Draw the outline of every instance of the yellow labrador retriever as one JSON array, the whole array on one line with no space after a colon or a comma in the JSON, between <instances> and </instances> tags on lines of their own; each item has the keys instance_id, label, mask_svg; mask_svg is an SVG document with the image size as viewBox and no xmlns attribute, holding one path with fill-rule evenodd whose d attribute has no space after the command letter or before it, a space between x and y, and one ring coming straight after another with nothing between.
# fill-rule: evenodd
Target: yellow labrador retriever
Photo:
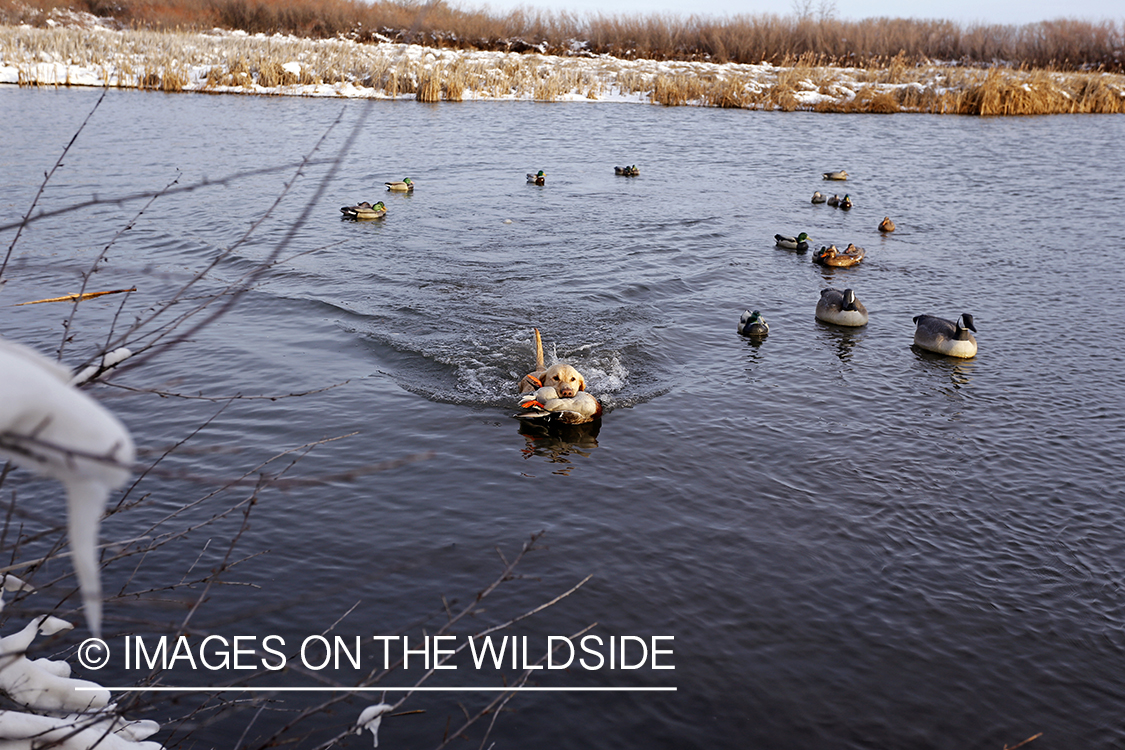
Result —
<instances>
[{"instance_id":1,"label":"yellow labrador retriever","mask_svg":"<svg viewBox=\"0 0 1125 750\"><path fill-rule=\"evenodd\" d=\"M536 369L521 379L519 385L519 390L521 394L535 391L542 387L553 387L561 398L572 398L580 391L586 391L585 377L572 366L564 363L557 363L548 368L544 368L544 357L540 333L537 327L534 331L536 350Z\"/></svg>"},{"instance_id":2,"label":"yellow labrador retriever","mask_svg":"<svg viewBox=\"0 0 1125 750\"><path fill-rule=\"evenodd\" d=\"M520 379L519 388L521 395L521 413L517 415L522 419L543 419L570 424L584 424L599 419L603 409L597 399L585 391L586 384L583 376L571 365L560 363L544 369L544 357L539 329L535 329L536 355L536 370Z\"/></svg>"}]
</instances>

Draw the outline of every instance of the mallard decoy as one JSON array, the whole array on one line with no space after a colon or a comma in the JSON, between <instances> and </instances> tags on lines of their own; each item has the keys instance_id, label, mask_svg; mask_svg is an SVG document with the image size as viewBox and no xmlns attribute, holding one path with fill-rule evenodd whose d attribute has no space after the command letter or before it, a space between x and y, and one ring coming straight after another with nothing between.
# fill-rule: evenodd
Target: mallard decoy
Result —
<instances>
[{"instance_id":1,"label":"mallard decoy","mask_svg":"<svg viewBox=\"0 0 1125 750\"><path fill-rule=\"evenodd\" d=\"M739 334L746 336L761 337L767 336L770 328L758 310L751 312L747 310L741 315L737 330Z\"/></svg>"},{"instance_id":2,"label":"mallard decoy","mask_svg":"<svg viewBox=\"0 0 1125 750\"><path fill-rule=\"evenodd\" d=\"M615 165L615 174L625 176L639 176L639 168L635 165L621 167Z\"/></svg>"},{"instance_id":3,"label":"mallard decoy","mask_svg":"<svg viewBox=\"0 0 1125 750\"><path fill-rule=\"evenodd\" d=\"M402 192L412 192L414 189L414 184L410 178L405 178L401 181L395 182L386 182L387 190Z\"/></svg>"},{"instance_id":4,"label":"mallard decoy","mask_svg":"<svg viewBox=\"0 0 1125 750\"><path fill-rule=\"evenodd\" d=\"M545 173L541 170L535 174L527 173L527 182L532 184L539 185L545 185Z\"/></svg>"},{"instance_id":5,"label":"mallard decoy","mask_svg":"<svg viewBox=\"0 0 1125 750\"><path fill-rule=\"evenodd\" d=\"M779 234L775 234L775 239L776 245L780 247L802 251L807 251L809 247L808 242L809 238L806 232L801 232L797 237L784 236Z\"/></svg>"},{"instance_id":6,"label":"mallard decoy","mask_svg":"<svg viewBox=\"0 0 1125 750\"><path fill-rule=\"evenodd\" d=\"M838 207L840 199L837 193L833 195L833 196L827 199L827 205L834 207Z\"/></svg>"},{"instance_id":7,"label":"mallard decoy","mask_svg":"<svg viewBox=\"0 0 1125 750\"><path fill-rule=\"evenodd\" d=\"M353 206L349 206L341 207L340 210L343 214L343 218L357 219L372 219L384 217L387 211L385 204L381 200L373 205L368 202L362 202Z\"/></svg>"},{"instance_id":8,"label":"mallard decoy","mask_svg":"<svg viewBox=\"0 0 1125 750\"><path fill-rule=\"evenodd\" d=\"M847 267L855 265L862 261L865 255L865 250L850 244L844 251L840 251L833 245L823 247L813 255L813 261L823 265L838 267Z\"/></svg>"},{"instance_id":9,"label":"mallard decoy","mask_svg":"<svg viewBox=\"0 0 1125 750\"><path fill-rule=\"evenodd\" d=\"M819 320L836 325L852 327L865 326L868 322L868 314L866 308L856 297L852 289L846 289L842 292L834 288L826 288L821 291L816 307L815 317Z\"/></svg>"},{"instance_id":10,"label":"mallard decoy","mask_svg":"<svg viewBox=\"0 0 1125 750\"><path fill-rule=\"evenodd\" d=\"M839 170L835 171L831 171L823 173L823 179L828 180L835 180L840 181L847 180L849 174L844 170Z\"/></svg>"},{"instance_id":11,"label":"mallard decoy","mask_svg":"<svg viewBox=\"0 0 1125 750\"><path fill-rule=\"evenodd\" d=\"M977 343L975 338L969 331L976 331L972 315L964 312L955 322L929 315L914 316L913 320L917 326L914 337L914 344L922 349L949 356L961 358L972 358L977 352Z\"/></svg>"},{"instance_id":12,"label":"mallard decoy","mask_svg":"<svg viewBox=\"0 0 1125 750\"><path fill-rule=\"evenodd\" d=\"M577 391L573 397L561 398L554 387L544 386L531 393L525 394L521 399L521 412L515 416L522 419L536 419L561 422L567 424L584 424L599 418L602 414L602 407L595 397L584 390Z\"/></svg>"},{"instance_id":13,"label":"mallard decoy","mask_svg":"<svg viewBox=\"0 0 1125 750\"><path fill-rule=\"evenodd\" d=\"M849 210L852 208L853 204L848 194L847 194L839 201L838 208L845 210Z\"/></svg>"},{"instance_id":14,"label":"mallard decoy","mask_svg":"<svg viewBox=\"0 0 1125 750\"><path fill-rule=\"evenodd\" d=\"M820 191L815 191L812 197L811 203L816 204L821 204L826 202L826 196L819 192Z\"/></svg>"},{"instance_id":15,"label":"mallard decoy","mask_svg":"<svg viewBox=\"0 0 1125 750\"><path fill-rule=\"evenodd\" d=\"M884 218L878 227L880 231L887 233L896 231L896 226L889 216Z\"/></svg>"}]
</instances>

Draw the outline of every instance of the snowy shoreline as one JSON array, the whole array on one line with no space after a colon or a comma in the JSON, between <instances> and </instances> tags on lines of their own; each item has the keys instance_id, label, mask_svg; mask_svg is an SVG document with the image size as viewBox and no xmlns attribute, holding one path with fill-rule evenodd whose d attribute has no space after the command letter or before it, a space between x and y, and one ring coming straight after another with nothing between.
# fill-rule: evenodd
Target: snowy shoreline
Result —
<instances>
[{"instance_id":1,"label":"snowy shoreline","mask_svg":"<svg viewBox=\"0 0 1125 750\"><path fill-rule=\"evenodd\" d=\"M446 49L391 42L369 44L343 39L317 40L216 30L206 33L160 32L111 29L91 17L45 29L22 26L0 27L0 83L38 87L81 86L286 96L462 101L503 100L615 102L837 112L919 112L969 114L1037 114L1061 112L1125 112L1125 76L1105 73L1061 73L1000 68L980 69L936 64L916 67L893 63L882 69L695 62Z\"/></svg>"}]
</instances>

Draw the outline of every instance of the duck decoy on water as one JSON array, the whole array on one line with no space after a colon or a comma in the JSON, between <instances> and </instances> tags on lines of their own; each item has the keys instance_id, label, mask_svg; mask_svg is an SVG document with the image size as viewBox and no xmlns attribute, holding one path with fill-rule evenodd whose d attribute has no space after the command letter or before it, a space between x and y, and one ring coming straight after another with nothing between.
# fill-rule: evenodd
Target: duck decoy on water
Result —
<instances>
[{"instance_id":1,"label":"duck decoy on water","mask_svg":"<svg viewBox=\"0 0 1125 750\"><path fill-rule=\"evenodd\" d=\"M807 233L803 232L796 237L786 236L775 234L775 241L777 246L785 248L803 251L807 251L809 247L808 243L809 239Z\"/></svg>"},{"instance_id":2,"label":"duck decoy on water","mask_svg":"<svg viewBox=\"0 0 1125 750\"><path fill-rule=\"evenodd\" d=\"M825 203L827 199L825 195L824 195L818 191L815 191L812 197L811 202L814 204L820 204Z\"/></svg>"},{"instance_id":3,"label":"duck decoy on water","mask_svg":"<svg viewBox=\"0 0 1125 750\"><path fill-rule=\"evenodd\" d=\"M615 166L615 174L625 176L639 176L639 168L635 165L630 166Z\"/></svg>"},{"instance_id":4,"label":"duck decoy on water","mask_svg":"<svg viewBox=\"0 0 1125 750\"><path fill-rule=\"evenodd\" d=\"M826 288L821 291L816 307L815 317L819 320L836 325L854 327L863 326L868 323L868 314L866 308L856 297L852 289L846 289L842 292L834 288Z\"/></svg>"},{"instance_id":5,"label":"duck decoy on water","mask_svg":"<svg viewBox=\"0 0 1125 750\"><path fill-rule=\"evenodd\" d=\"M539 419L547 421L561 422L565 424L585 424L601 417L602 407L595 397L584 390L577 391L573 397L564 398L559 396L555 387L544 386L521 397L521 412L515 416L524 419Z\"/></svg>"},{"instance_id":6,"label":"duck decoy on water","mask_svg":"<svg viewBox=\"0 0 1125 750\"><path fill-rule=\"evenodd\" d=\"M969 331L976 331L972 314L962 313L956 322L929 315L914 316L913 320L917 326L914 337L914 344L923 349L944 355L961 358L972 358L977 352L977 343L975 338Z\"/></svg>"},{"instance_id":7,"label":"duck decoy on water","mask_svg":"<svg viewBox=\"0 0 1125 750\"><path fill-rule=\"evenodd\" d=\"M769 327L759 311L756 310L752 312L746 311L741 315L738 327L738 333L745 336L760 337L768 335Z\"/></svg>"},{"instance_id":8,"label":"duck decoy on water","mask_svg":"<svg viewBox=\"0 0 1125 750\"><path fill-rule=\"evenodd\" d=\"M838 207L843 210L849 210L852 208L853 204L848 193L843 198L839 200Z\"/></svg>"},{"instance_id":9,"label":"duck decoy on water","mask_svg":"<svg viewBox=\"0 0 1125 750\"><path fill-rule=\"evenodd\" d=\"M836 267L847 267L855 265L862 261L865 255L865 250L850 243L844 251L840 251L833 245L823 247L813 255L813 261L820 264Z\"/></svg>"},{"instance_id":10,"label":"duck decoy on water","mask_svg":"<svg viewBox=\"0 0 1125 750\"><path fill-rule=\"evenodd\" d=\"M828 180L835 180L840 181L847 180L849 174L844 170L837 170L823 173L823 179Z\"/></svg>"},{"instance_id":11,"label":"duck decoy on water","mask_svg":"<svg viewBox=\"0 0 1125 750\"><path fill-rule=\"evenodd\" d=\"M895 231L896 227L895 223L887 215L882 221L879 225L879 230L887 233Z\"/></svg>"},{"instance_id":12,"label":"duck decoy on water","mask_svg":"<svg viewBox=\"0 0 1125 750\"><path fill-rule=\"evenodd\" d=\"M527 182L531 184L540 185L545 185L545 173L541 170L534 174L528 173L527 176Z\"/></svg>"},{"instance_id":13,"label":"duck decoy on water","mask_svg":"<svg viewBox=\"0 0 1125 750\"><path fill-rule=\"evenodd\" d=\"M838 195L839 194L835 194L826 200L827 205L834 207L838 207L840 199Z\"/></svg>"},{"instance_id":14,"label":"duck decoy on water","mask_svg":"<svg viewBox=\"0 0 1125 750\"><path fill-rule=\"evenodd\" d=\"M352 206L347 206L339 208L344 218L357 219L356 220L381 218L388 212L385 205L381 200L373 205L366 201Z\"/></svg>"},{"instance_id":15,"label":"duck decoy on water","mask_svg":"<svg viewBox=\"0 0 1125 750\"><path fill-rule=\"evenodd\" d=\"M393 182L386 182L387 190L402 192L413 192L414 188L414 182L409 178L405 178L401 181Z\"/></svg>"}]
</instances>

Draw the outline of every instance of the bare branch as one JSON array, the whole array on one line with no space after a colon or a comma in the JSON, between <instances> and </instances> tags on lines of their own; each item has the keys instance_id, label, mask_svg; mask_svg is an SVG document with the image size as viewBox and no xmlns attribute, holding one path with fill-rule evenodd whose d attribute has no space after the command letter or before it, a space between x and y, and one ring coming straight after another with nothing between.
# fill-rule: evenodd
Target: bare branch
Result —
<instances>
[{"instance_id":1,"label":"bare branch","mask_svg":"<svg viewBox=\"0 0 1125 750\"><path fill-rule=\"evenodd\" d=\"M31 216L44 191L54 174L63 164L63 160L104 99L109 89L107 87L99 97L60 155L54 166L45 175L26 213L21 221L11 224L0 226L0 232L16 227L17 231L10 244L3 260L0 264L0 288L4 282L4 272L24 228L33 221L38 220L38 215L34 220Z\"/></svg>"}]
</instances>

